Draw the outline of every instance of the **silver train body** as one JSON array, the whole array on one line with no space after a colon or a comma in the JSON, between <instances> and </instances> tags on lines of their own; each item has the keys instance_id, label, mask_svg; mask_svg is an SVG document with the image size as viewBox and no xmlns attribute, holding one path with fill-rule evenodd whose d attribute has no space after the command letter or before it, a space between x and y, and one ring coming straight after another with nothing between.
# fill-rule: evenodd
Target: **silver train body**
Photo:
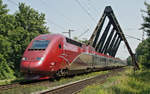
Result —
<instances>
[{"instance_id":1,"label":"silver train body","mask_svg":"<svg viewBox=\"0 0 150 94\"><path fill-rule=\"evenodd\" d=\"M86 72L100 70L106 70L115 68L122 67L126 66L127 64L126 62L119 59L107 57L105 56L96 55L96 54L83 53L81 54L74 59L72 63L71 63L69 67L70 73L80 73L82 71Z\"/></svg>"}]
</instances>

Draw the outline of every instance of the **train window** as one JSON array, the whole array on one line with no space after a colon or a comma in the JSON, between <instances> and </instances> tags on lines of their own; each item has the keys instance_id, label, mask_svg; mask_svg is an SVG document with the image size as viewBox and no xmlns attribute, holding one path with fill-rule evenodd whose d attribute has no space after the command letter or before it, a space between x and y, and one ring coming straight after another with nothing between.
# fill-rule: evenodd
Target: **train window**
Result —
<instances>
[{"instance_id":1,"label":"train window","mask_svg":"<svg viewBox=\"0 0 150 94\"><path fill-rule=\"evenodd\" d=\"M102 57L101 58L102 65L105 65L106 61L106 58Z\"/></svg>"},{"instance_id":2,"label":"train window","mask_svg":"<svg viewBox=\"0 0 150 94\"><path fill-rule=\"evenodd\" d=\"M104 62L106 62L106 58L103 58Z\"/></svg>"},{"instance_id":3,"label":"train window","mask_svg":"<svg viewBox=\"0 0 150 94\"><path fill-rule=\"evenodd\" d=\"M111 59L108 60L110 61L108 62L113 63L113 60Z\"/></svg>"},{"instance_id":4,"label":"train window","mask_svg":"<svg viewBox=\"0 0 150 94\"><path fill-rule=\"evenodd\" d=\"M119 63L118 59L117 61L116 59L116 63Z\"/></svg>"},{"instance_id":5,"label":"train window","mask_svg":"<svg viewBox=\"0 0 150 94\"><path fill-rule=\"evenodd\" d=\"M66 38L66 41L71 44L81 47L82 47L82 43L78 42L68 38Z\"/></svg>"},{"instance_id":6,"label":"train window","mask_svg":"<svg viewBox=\"0 0 150 94\"><path fill-rule=\"evenodd\" d=\"M28 50L45 50L47 47L50 41L51 40L34 40L30 49Z\"/></svg>"},{"instance_id":7,"label":"train window","mask_svg":"<svg viewBox=\"0 0 150 94\"><path fill-rule=\"evenodd\" d=\"M97 64L100 63L99 57L97 57Z\"/></svg>"},{"instance_id":8,"label":"train window","mask_svg":"<svg viewBox=\"0 0 150 94\"><path fill-rule=\"evenodd\" d=\"M59 48L61 48L61 44L59 44Z\"/></svg>"},{"instance_id":9,"label":"train window","mask_svg":"<svg viewBox=\"0 0 150 94\"><path fill-rule=\"evenodd\" d=\"M115 60L113 58L113 63L115 63Z\"/></svg>"}]
</instances>

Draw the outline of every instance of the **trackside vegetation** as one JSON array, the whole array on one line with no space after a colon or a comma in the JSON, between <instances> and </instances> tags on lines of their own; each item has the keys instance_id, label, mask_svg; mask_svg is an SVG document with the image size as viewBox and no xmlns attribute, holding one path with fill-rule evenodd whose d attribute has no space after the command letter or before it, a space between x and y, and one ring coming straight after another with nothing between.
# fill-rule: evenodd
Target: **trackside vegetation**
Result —
<instances>
[{"instance_id":1,"label":"trackside vegetation","mask_svg":"<svg viewBox=\"0 0 150 94\"><path fill-rule=\"evenodd\" d=\"M32 39L40 34L50 33L48 31L48 29L45 24L45 14L41 13L40 13L29 6L27 6L23 3L19 3L18 8L18 9L15 13L11 14L9 14L9 9L7 9L7 5L5 4L3 4L2 0L0 0L0 80L14 79L20 77L20 75L19 68L22 55L27 46Z\"/></svg>"},{"instance_id":2,"label":"trackside vegetation","mask_svg":"<svg viewBox=\"0 0 150 94\"><path fill-rule=\"evenodd\" d=\"M144 21L142 24L141 30L142 30L147 33L147 39L143 40L138 46L136 49L136 53L137 59L139 63L142 70L149 69L150 69L150 4L149 4L145 2L146 10L142 10L142 12L146 15L141 17L143 17L143 21Z\"/></svg>"},{"instance_id":3,"label":"trackside vegetation","mask_svg":"<svg viewBox=\"0 0 150 94\"><path fill-rule=\"evenodd\" d=\"M77 94L150 94L150 84L149 86L150 82L149 80L150 76L150 70L139 71L135 73L134 73L132 69L131 69L129 70L128 70L124 72L122 72L117 76L112 77L108 78L106 82L105 83L100 85L101 84L96 84L89 86L88 86L79 93Z\"/></svg>"},{"instance_id":4,"label":"trackside vegetation","mask_svg":"<svg viewBox=\"0 0 150 94\"><path fill-rule=\"evenodd\" d=\"M142 10L141 12L145 15L142 15L143 21L142 25L141 23L141 28L139 27L142 31L147 33L147 38L140 43L139 43L138 47L137 47L135 52L136 58L138 62L139 66L140 64L140 69L142 70L149 69L150 67L150 4L149 4L146 2L145 1L146 10ZM131 61L132 61L131 57L129 56L127 59L127 61L128 65L132 65Z\"/></svg>"}]
</instances>

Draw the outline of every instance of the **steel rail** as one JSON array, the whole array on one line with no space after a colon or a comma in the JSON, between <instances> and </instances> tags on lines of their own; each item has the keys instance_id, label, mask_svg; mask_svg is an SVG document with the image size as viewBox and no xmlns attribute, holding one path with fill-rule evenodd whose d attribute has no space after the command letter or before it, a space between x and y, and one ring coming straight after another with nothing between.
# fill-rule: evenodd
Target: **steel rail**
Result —
<instances>
[{"instance_id":1,"label":"steel rail","mask_svg":"<svg viewBox=\"0 0 150 94\"><path fill-rule=\"evenodd\" d=\"M47 89L47 90L42 91L33 93L34 94L75 94L79 92L84 88L87 86L92 84L95 83L101 84L105 82L108 77L115 75L119 72L123 71L125 69L123 68L118 68L120 69L115 69L110 72L106 74L96 76L92 77L77 81L70 83L55 87Z\"/></svg>"}]
</instances>

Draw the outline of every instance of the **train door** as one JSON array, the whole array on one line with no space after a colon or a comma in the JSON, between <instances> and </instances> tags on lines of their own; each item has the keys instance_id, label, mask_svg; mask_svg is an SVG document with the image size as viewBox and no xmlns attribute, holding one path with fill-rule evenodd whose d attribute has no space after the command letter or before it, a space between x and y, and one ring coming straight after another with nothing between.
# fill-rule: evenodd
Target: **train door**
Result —
<instances>
[{"instance_id":1,"label":"train door","mask_svg":"<svg viewBox=\"0 0 150 94\"><path fill-rule=\"evenodd\" d=\"M67 45L65 40L63 39L61 39L61 44L60 42L61 47L60 51L61 49L61 54L63 58L64 62L66 62L66 63L68 66L70 61L68 59L68 54L69 52L67 50ZM63 41L62 42L62 40L63 40Z\"/></svg>"},{"instance_id":2,"label":"train door","mask_svg":"<svg viewBox=\"0 0 150 94\"><path fill-rule=\"evenodd\" d=\"M58 44L55 44L58 46L56 46L58 49L58 54L62 54L63 52L63 50L62 41L60 40L57 41Z\"/></svg>"},{"instance_id":3,"label":"train door","mask_svg":"<svg viewBox=\"0 0 150 94\"><path fill-rule=\"evenodd\" d=\"M92 55L92 68L95 68L95 55Z\"/></svg>"},{"instance_id":4,"label":"train door","mask_svg":"<svg viewBox=\"0 0 150 94\"><path fill-rule=\"evenodd\" d=\"M59 67L61 68L65 68L66 64L66 58L65 60L66 56L65 58L65 52L63 48L65 48L63 46L63 42L61 38L58 42L57 47L58 47L59 57L60 57L62 58L58 60L60 60L59 63Z\"/></svg>"},{"instance_id":5,"label":"train door","mask_svg":"<svg viewBox=\"0 0 150 94\"><path fill-rule=\"evenodd\" d=\"M105 57L104 56L105 60L105 66L108 67L108 59Z\"/></svg>"}]
</instances>

